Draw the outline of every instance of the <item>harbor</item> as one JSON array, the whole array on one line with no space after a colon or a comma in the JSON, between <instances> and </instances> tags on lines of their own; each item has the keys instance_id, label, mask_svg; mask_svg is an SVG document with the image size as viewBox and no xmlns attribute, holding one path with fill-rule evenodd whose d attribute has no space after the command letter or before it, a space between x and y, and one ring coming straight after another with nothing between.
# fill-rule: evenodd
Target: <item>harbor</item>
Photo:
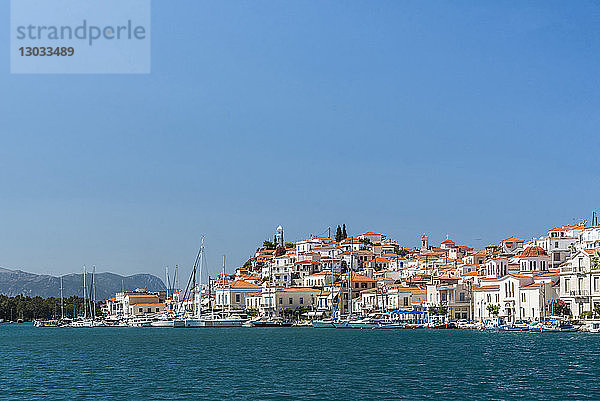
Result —
<instances>
[{"instance_id":1,"label":"harbor","mask_svg":"<svg viewBox=\"0 0 600 401\"><path fill-rule=\"evenodd\" d=\"M259 399L263 400L302 399L336 400L343 399L381 400L388 399L435 399L440 397L451 400L511 399L595 399L600 397L600 385L596 379L600 363L593 350L600 346L600 336L585 333L545 334L499 331L455 330L324 330L292 327L282 328L157 329L141 327L78 329L35 328L30 323L12 324L0 324L0 362L4 399L17 399L26 391L31 399L58 400L87 398L141 400L164 399Z\"/></svg>"}]
</instances>

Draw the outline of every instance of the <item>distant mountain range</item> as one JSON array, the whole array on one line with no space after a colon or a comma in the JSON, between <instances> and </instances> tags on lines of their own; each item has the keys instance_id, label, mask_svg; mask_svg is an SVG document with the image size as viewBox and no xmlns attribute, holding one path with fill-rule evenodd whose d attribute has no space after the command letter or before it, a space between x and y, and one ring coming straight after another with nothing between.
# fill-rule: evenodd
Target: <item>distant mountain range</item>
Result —
<instances>
[{"instance_id":1,"label":"distant mountain range","mask_svg":"<svg viewBox=\"0 0 600 401\"><path fill-rule=\"evenodd\" d=\"M60 278L48 275L41 275L15 270L0 268L0 294L11 296L22 294L26 296L55 297L60 297ZM122 290L133 290L137 288L145 288L149 291L164 291L166 288L162 280L156 276L149 274L137 274L129 276L122 276L117 274L104 272L106 273L96 273L96 300L104 300L110 298ZM63 297L83 296L83 274L69 274L63 276ZM91 275L89 272L86 279L89 286L91 279Z\"/></svg>"}]
</instances>

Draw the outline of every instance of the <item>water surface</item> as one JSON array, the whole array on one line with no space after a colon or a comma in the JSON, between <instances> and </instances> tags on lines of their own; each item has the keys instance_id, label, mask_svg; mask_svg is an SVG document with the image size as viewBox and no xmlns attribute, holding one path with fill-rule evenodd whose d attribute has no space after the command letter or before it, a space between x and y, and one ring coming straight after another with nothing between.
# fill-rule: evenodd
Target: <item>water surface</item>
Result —
<instances>
[{"instance_id":1,"label":"water surface","mask_svg":"<svg viewBox=\"0 0 600 401\"><path fill-rule=\"evenodd\" d=\"M35 328L27 324L0 324L0 398L4 400L206 400L236 399L277 400L386 400L390 399L425 400L539 399L554 400L575 399L600 399L600 335L577 333L497 333L459 330L343 330L300 328L232 328L210 329L130 328Z\"/></svg>"}]
</instances>

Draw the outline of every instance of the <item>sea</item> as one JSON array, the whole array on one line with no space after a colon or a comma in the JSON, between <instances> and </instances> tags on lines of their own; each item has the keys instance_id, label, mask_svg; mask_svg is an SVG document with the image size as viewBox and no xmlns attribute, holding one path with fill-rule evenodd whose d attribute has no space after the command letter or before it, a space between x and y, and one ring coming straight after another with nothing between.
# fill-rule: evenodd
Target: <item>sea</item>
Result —
<instances>
[{"instance_id":1,"label":"sea","mask_svg":"<svg viewBox=\"0 0 600 401\"><path fill-rule=\"evenodd\" d=\"M199 328L195 329L110 327L102 328L36 328L29 324L4 324L0 325L0 400L568 400L600 400L600 334L575 333L486 332L467 330L355 330L300 328Z\"/></svg>"}]
</instances>

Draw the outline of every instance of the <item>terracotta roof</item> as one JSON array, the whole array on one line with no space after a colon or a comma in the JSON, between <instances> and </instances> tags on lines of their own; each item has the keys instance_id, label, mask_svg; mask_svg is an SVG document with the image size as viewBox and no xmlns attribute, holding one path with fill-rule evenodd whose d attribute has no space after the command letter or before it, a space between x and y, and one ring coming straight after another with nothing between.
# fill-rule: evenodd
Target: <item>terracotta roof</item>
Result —
<instances>
[{"instance_id":1,"label":"terracotta roof","mask_svg":"<svg viewBox=\"0 0 600 401\"><path fill-rule=\"evenodd\" d=\"M474 289L477 290L483 290L494 289L498 289L501 287L498 285L483 285Z\"/></svg>"},{"instance_id":2,"label":"terracotta roof","mask_svg":"<svg viewBox=\"0 0 600 401\"><path fill-rule=\"evenodd\" d=\"M517 242L521 243L525 242L524 240L517 238L513 236L514 237L510 237L504 240L503 242Z\"/></svg>"},{"instance_id":3,"label":"terracotta roof","mask_svg":"<svg viewBox=\"0 0 600 401\"><path fill-rule=\"evenodd\" d=\"M306 287L291 287L287 288L284 288L284 292L321 292L321 290L319 289L310 288Z\"/></svg>"},{"instance_id":4,"label":"terracotta roof","mask_svg":"<svg viewBox=\"0 0 600 401\"><path fill-rule=\"evenodd\" d=\"M450 243L454 244L454 241L450 240L451 239L447 239L443 241L440 243L445 244Z\"/></svg>"},{"instance_id":5,"label":"terracotta roof","mask_svg":"<svg viewBox=\"0 0 600 401\"><path fill-rule=\"evenodd\" d=\"M542 248L538 246L532 246L527 248L518 256L521 257L532 257L547 256L547 255L546 251Z\"/></svg>"},{"instance_id":6,"label":"terracotta roof","mask_svg":"<svg viewBox=\"0 0 600 401\"><path fill-rule=\"evenodd\" d=\"M236 280L231 284L231 288L234 289L254 289L252 290L260 289L261 287L255 284L246 281L240 280Z\"/></svg>"}]
</instances>

